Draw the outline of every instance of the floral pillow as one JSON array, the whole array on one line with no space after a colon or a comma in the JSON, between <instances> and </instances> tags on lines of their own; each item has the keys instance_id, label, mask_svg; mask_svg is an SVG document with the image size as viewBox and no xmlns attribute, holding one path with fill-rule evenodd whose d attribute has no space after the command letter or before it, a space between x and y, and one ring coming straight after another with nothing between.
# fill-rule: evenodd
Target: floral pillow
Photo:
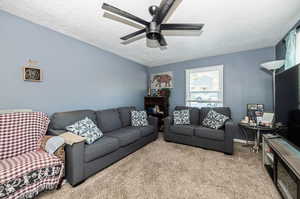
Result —
<instances>
[{"instance_id":1,"label":"floral pillow","mask_svg":"<svg viewBox=\"0 0 300 199\"><path fill-rule=\"evenodd\" d=\"M95 124L92 120L87 117L86 118L80 121L78 121L72 125L66 127L66 130L77 135L84 137L87 144L91 144L103 136L103 134L101 131Z\"/></svg>"},{"instance_id":2,"label":"floral pillow","mask_svg":"<svg viewBox=\"0 0 300 199\"><path fill-rule=\"evenodd\" d=\"M219 129L224 126L225 122L230 118L213 110L210 110L205 118L202 123L203 126L208 128L215 129Z\"/></svg>"},{"instance_id":3,"label":"floral pillow","mask_svg":"<svg viewBox=\"0 0 300 199\"><path fill-rule=\"evenodd\" d=\"M146 111L131 111L131 125L136 127L147 126L148 124L147 115Z\"/></svg>"},{"instance_id":4,"label":"floral pillow","mask_svg":"<svg viewBox=\"0 0 300 199\"><path fill-rule=\"evenodd\" d=\"M174 122L175 125L190 125L190 113L189 109L185 109L187 110L181 110L175 111L173 112Z\"/></svg>"}]
</instances>

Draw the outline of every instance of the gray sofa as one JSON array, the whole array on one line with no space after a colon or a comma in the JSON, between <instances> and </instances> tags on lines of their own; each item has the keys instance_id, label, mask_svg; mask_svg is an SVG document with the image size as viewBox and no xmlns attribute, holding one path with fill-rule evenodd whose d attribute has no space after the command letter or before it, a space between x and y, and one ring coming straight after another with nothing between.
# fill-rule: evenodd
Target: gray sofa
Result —
<instances>
[{"instance_id":1,"label":"gray sofa","mask_svg":"<svg viewBox=\"0 0 300 199\"><path fill-rule=\"evenodd\" d=\"M203 108L201 109L182 106L176 106L175 110L190 109L190 117L191 125L173 125L173 120L171 116L164 119L164 139L167 141L185 144L223 152L226 154L233 154L233 143L234 125L232 120L227 120L223 129L216 130L207 128L201 126L202 121L206 116L210 109L211 108ZM226 107L220 108L212 108L217 112L225 115L231 118L231 113L230 109Z\"/></svg>"},{"instance_id":2,"label":"gray sofa","mask_svg":"<svg viewBox=\"0 0 300 199\"><path fill-rule=\"evenodd\" d=\"M66 177L68 182L73 186L77 185L82 182L88 177L105 168L147 144L157 139L158 135L157 122L157 118L149 117L149 126L143 127L131 127L130 111L135 109L135 107L122 107L120 108L97 111L89 110L83 110L77 111L56 113L52 115L49 127L48 134L53 135L58 135L64 132L66 132L65 127L74 123L87 117L88 117L95 122L105 135L90 146L82 142L71 145L67 145L65 149L66 153Z\"/></svg>"}]
</instances>

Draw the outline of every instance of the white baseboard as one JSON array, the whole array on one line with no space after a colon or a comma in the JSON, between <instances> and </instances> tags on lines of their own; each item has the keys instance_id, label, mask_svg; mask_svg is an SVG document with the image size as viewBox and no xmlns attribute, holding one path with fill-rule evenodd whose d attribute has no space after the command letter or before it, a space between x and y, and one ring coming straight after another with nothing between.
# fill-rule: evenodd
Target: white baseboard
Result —
<instances>
[{"instance_id":1,"label":"white baseboard","mask_svg":"<svg viewBox=\"0 0 300 199\"><path fill-rule=\"evenodd\" d=\"M246 144L247 142L246 140L238 139L234 139L234 142L239 143ZM254 141L248 141L248 145L249 144L254 144Z\"/></svg>"}]
</instances>

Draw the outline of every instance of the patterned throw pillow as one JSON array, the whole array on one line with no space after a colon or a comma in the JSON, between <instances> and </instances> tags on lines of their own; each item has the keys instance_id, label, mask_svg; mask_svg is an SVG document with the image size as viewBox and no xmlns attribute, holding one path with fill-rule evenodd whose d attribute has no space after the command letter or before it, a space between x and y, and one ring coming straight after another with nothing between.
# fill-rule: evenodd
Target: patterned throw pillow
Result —
<instances>
[{"instance_id":1,"label":"patterned throw pillow","mask_svg":"<svg viewBox=\"0 0 300 199\"><path fill-rule=\"evenodd\" d=\"M80 121L78 121L72 125L66 127L66 130L70 131L70 132L83 137L85 138L85 142L88 144L92 144L93 143L97 140L103 136L103 134L101 131L95 124L92 120L87 117L86 118Z\"/></svg>"},{"instance_id":2,"label":"patterned throw pillow","mask_svg":"<svg viewBox=\"0 0 300 199\"><path fill-rule=\"evenodd\" d=\"M203 126L206 127L213 129L218 129L224 126L225 122L230 118L213 110L210 110L205 118L202 123Z\"/></svg>"},{"instance_id":3,"label":"patterned throw pillow","mask_svg":"<svg viewBox=\"0 0 300 199\"><path fill-rule=\"evenodd\" d=\"M175 111L173 112L174 122L175 125L190 125L190 114L189 109L185 109L187 110L183 110Z\"/></svg>"},{"instance_id":4,"label":"patterned throw pillow","mask_svg":"<svg viewBox=\"0 0 300 199\"><path fill-rule=\"evenodd\" d=\"M137 127L143 126L147 126L148 124L147 115L146 111L131 111L131 125Z\"/></svg>"}]
</instances>

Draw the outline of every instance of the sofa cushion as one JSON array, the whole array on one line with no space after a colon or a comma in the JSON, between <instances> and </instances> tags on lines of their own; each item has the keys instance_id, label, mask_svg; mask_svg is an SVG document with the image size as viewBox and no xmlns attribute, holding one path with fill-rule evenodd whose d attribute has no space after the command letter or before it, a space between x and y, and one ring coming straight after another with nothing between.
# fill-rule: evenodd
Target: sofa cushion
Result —
<instances>
[{"instance_id":1,"label":"sofa cushion","mask_svg":"<svg viewBox=\"0 0 300 199\"><path fill-rule=\"evenodd\" d=\"M121 146L125 146L132 143L141 138L141 134L139 130L138 129L122 128L108 133L106 135L111 137L116 138L118 139Z\"/></svg>"},{"instance_id":2,"label":"sofa cushion","mask_svg":"<svg viewBox=\"0 0 300 199\"><path fill-rule=\"evenodd\" d=\"M58 112L53 114L51 118L50 127L51 129L58 130L62 130L66 128L66 126L68 126L74 124L74 123L83 119L87 117L90 119L97 125L96 115L94 111L90 110L77 110L79 111L62 112Z\"/></svg>"},{"instance_id":3,"label":"sofa cushion","mask_svg":"<svg viewBox=\"0 0 300 199\"><path fill-rule=\"evenodd\" d=\"M85 145L85 162L89 162L101 157L112 152L117 150L120 147L119 140L116 138L111 137L107 136L103 136L103 137L92 144L90 145Z\"/></svg>"},{"instance_id":4,"label":"sofa cushion","mask_svg":"<svg viewBox=\"0 0 300 199\"><path fill-rule=\"evenodd\" d=\"M120 129L122 126L118 111L115 109L106 109L108 110L97 111L96 113L99 126L101 130L105 133L105 132L109 132L118 129Z\"/></svg>"},{"instance_id":5,"label":"sofa cushion","mask_svg":"<svg viewBox=\"0 0 300 199\"><path fill-rule=\"evenodd\" d=\"M201 125L203 121L211 109L212 110L216 111L216 112L224 115L230 118L231 118L231 112L229 107L217 107L215 108L201 108L200 113L200 123Z\"/></svg>"},{"instance_id":6,"label":"sofa cushion","mask_svg":"<svg viewBox=\"0 0 300 199\"><path fill-rule=\"evenodd\" d=\"M136 108L134 107L122 107L117 109L119 113L120 118L122 123L122 127L126 127L130 125L131 123L131 116L130 114L132 110L136 110Z\"/></svg>"},{"instance_id":7,"label":"sofa cushion","mask_svg":"<svg viewBox=\"0 0 300 199\"><path fill-rule=\"evenodd\" d=\"M189 110L190 114L190 121L191 125L199 125L200 110L197 108L182 106L177 106L176 105L175 110L182 110L189 109L190 111Z\"/></svg>"},{"instance_id":8,"label":"sofa cushion","mask_svg":"<svg viewBox=\"0 0 300 199\"><path fill-rule=\"evenodd\" d=\"M84 137L87 144L91 144L103 136L103 134L101 131L92 120L87 117L85 119L78 121L73 124L66 127L66 130L77 135Z\"/></svg>"},{"instance_id":9,"label":"sofa cushion","mask_svg":"<svg viewBox=\"0 0 300 199\"><path fill-rule=\"evenodd\" d=\"M152 125L148 125L148 126L141 127L137 127L129 126L125 128L128 129L126 128L131 129L135 129L139 131L140 131L142 137L145 137L153 133L154 131L154 127Z\"/></svg>"},{"instance_id":10,"label":"sofa cushion","mask_svg":"<svg viewBox=\"0 0 300 199\"><path fill-rule=\"evenodd\" d=\"M210 139L223 141L224 139L224 131L222 130L217 130L204 127L199 127L195 128L195 135L196 137L200 137Z\"/></svg>"},{"instance_id":11,"label":"sofa cushion","mask_svg":"<svg viewBox=\"0 0 300 199\"><path fill-rule=\"evenodd\" d=\"M189 136L193 136L194 134L194 132L195 126L191 125L172 125L170 128L170 132L173 133L183 135Z\"/></svg>"}]
</instances>

